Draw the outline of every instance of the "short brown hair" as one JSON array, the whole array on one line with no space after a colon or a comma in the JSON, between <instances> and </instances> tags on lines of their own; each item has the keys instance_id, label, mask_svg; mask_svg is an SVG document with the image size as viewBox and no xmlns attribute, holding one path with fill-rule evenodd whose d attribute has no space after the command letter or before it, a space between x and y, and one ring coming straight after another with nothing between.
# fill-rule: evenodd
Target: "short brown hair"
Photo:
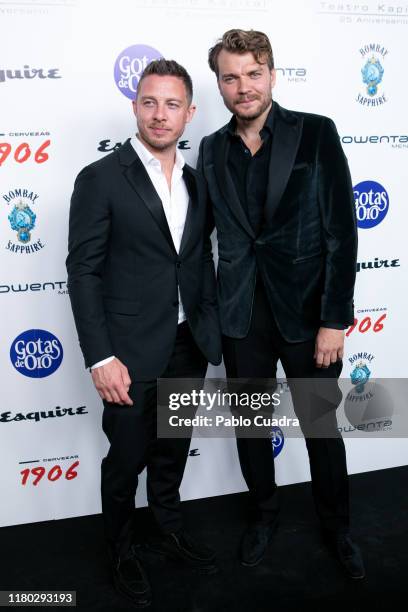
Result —
<instances>
[{"instance_id":1,"label":"short brown hair","mask_svg":"<svg viewBox=\"0 0 408 612\"><path fill-rule=\"evenodd\" d=\"M208 62L211 69L215 73L218 79L219 74L218 67L218 56L222 49L232 53L243 54L248 52L252 52L255 58L258 63L267 63L270 70L274 69L274 62L272 48L268 36L262 32L253 30L231 29L223 34L222 38L209 50Z\"/></svg>"},{"instance_id":2,"label":"short brown hair","mask_svg":"<svg viewBox=\"0 0 408 612\"><path fill-rule=\"evenodd\" d=\"M136 95L138 94L142 80L148 76L152 75L167 76L174 76L183 80L187 95L188 103L191 103L193 96L193 89L192 80L189 74L185 68L174 60L167 60L163 58L152 61L148 64L141 75L138 83Z\"/></svg>"}]
</instances>

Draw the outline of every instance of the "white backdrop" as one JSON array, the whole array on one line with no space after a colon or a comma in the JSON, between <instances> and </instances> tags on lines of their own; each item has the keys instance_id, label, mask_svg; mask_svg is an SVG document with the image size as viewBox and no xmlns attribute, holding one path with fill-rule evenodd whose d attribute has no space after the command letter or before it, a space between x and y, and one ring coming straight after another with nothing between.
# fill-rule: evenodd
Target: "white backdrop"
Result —
<instances>
[{"instance_id":1,"label":"white backdrop","mask_svg":"<svg viewBox=\"0 0 408 612\"><path fill-rule=\"evenodd\" d=\"M2 503L0 510L0 526L100 512L99 481L100 461L108 446L101 429L102 406L83 364L67 296L65 264L69 202L75 176L83 166L107 154L103 150L129 138L136 128L130 102L113 71L116 61L122 56L122 83L129 63L136 72L150 46L160 55L180 61L192 75L198 112L183 136L183 155L194 166L201 137L217 129L229 119L207 64L207 50L225 30L235 27L260 29L270 35L279 75L273 96L285 107L328 115L335 120L349 162L362 216L374 216L373 227L359 229L359 268L355 298L357 326L348 335L343 376L349 377L356 363L368 365L373 377L405 377L408 297L405 290L406 238L405 174L408 145L406 114L407 87L400 67L407 54L408 3L385 4L367 0L363 5L294 0L118 0L114 2L91 0L26 0L1 2L0 75L0 220L1 270L0 367L3 389L0 411L0 460ZM233 440L195 438L181 491L184 500L245 490ZM346 440L350 473L408 464L408 449L405 439L383 439L362 434ZM304 440L286 439L276 462L278 483L286 484L310 479ZM376 92L369 96L362 72L363 68L383 77ZM136 498L139 505L145 504L143 479ZM224 370L209 368L209 375L220 375ZM377 185L356 185L370 180ZM368 353L354 360L356 353Z\"/></svg>"}]
</instances>

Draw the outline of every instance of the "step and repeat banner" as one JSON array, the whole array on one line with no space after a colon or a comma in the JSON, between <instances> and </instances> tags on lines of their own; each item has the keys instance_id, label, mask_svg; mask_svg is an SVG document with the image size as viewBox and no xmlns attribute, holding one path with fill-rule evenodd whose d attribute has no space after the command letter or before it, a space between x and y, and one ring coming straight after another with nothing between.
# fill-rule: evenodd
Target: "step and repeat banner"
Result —
<instances>
[{"instance_id":1,"label":"step and repeat banner","mask_svg":"<svg viewBox=\"0 0 408 612\"><path fill-rule=\"evenodd\" d=\"M69 204L75 177L82 167L114 150L136 131L131 104L141 72L150 60L163 56L181 62L193 77L197 113L178 144L188 162L195 166L200 139L229 120L207 61L207 51L226 29L237 28L265 30L271 40L278 72L274 98L287 108L328 115L335 121L351 168L359 230L355 323L347 332L343 377L403 378L406 371L408 293L406 289L407 231L406 179L408 150L406 107L408 95L403 63L408 51L408 1L352 3L292 0L118 0L114 2L90 0L28 0L0 2L0 249L0 363L2 395L0 405L0 471L1 487L0 526L96 513L100 512L100 462L108 447L101 426L102 405L84 366L70 309L65 266ZM193 438L182 490L183 500L245 490L233 439ZM372 435L373 428L392 427L391 414L366 414L355 401L362 427L353 419L339 423L345 432L350 474L408 463L407 440ZM278 427L271 434L271 450L276 456L277 480L282 485L311 479L303 439L288 438ZM146 504L143 478L137 496L137 505ZM223 368L209 367L208 376L223 376Z\"/></svg>"}]
</instances>

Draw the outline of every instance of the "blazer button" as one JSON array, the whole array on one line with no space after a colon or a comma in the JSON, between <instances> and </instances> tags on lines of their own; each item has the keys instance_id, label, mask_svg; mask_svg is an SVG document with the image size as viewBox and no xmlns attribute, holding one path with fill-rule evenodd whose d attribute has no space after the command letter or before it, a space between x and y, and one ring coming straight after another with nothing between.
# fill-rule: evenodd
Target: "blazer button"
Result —
<instances>
[{"instance_id":1,"label":"blazer button","mask_svg":"<svg viewBox=\"0 0 408 612\"><path fill-rule=\"evenodd\" d=\"M181 262L179 261L176 262L176 267L179 268L181 267Z\"/></svg>"}]
</instances>

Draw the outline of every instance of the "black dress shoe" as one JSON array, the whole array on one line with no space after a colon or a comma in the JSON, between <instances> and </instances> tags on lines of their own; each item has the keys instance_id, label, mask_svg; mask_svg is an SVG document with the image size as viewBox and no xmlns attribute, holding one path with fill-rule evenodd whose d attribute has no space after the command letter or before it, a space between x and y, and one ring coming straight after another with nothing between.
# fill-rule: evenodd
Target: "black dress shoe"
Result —
<instances>
[{"instance_id":1,"label":"black dress shoe","mask_svg":"<svg viewBox=\"0 0 408 612\"><path fill-rule=\"evenodd\" d=\"M127 557L123 559L118 559L113 566L113 579L114 585L117 591L128 599L132 601L133 605L138 608L145 608L151 604L151 591L148 579L139 559L135 547L132 547Z\"/></svg>"},{"instance_id":2,"label":"black dress shoe","mask_svg":"<svg viewBox=\"0 0 408 612\"><path fill-rule=\"evenodd\" d=\"M154 552L179 560L188 565L196 568L206 573L212 573L216 571L215 558L215 552L203 545L196 543L190 534L184 530L174 533L166 534L159 539L148 543L147 547Z\"/></svg>"},{"instance_id":3,"label":"black dress shoe","mask_svg":"<svg viewBox=\"0 0 408 612\"><path fill-rule=\"evenodd\" d=\"M272 536L275 531L277 526L277 521L270 523L256 522L249 525L242 538L240 548L240 560L242 565L247 566L255 566L262 560L265 555L267 548Z\"/></svg>"},{"instance_id":4,"label":"black dress shoe","mask_svg":"<svg viewBox=\"0 0 408 612\"><path fill-rule=\"evenodd\" d=\"M353 579L363 579L365 576L365 570L364 565L359 547L353 542L349 534L337 534L327 538L326 537L330 549L331 549L335 556L342 566L347 576Z\"/></svg>"}]
</instances>

